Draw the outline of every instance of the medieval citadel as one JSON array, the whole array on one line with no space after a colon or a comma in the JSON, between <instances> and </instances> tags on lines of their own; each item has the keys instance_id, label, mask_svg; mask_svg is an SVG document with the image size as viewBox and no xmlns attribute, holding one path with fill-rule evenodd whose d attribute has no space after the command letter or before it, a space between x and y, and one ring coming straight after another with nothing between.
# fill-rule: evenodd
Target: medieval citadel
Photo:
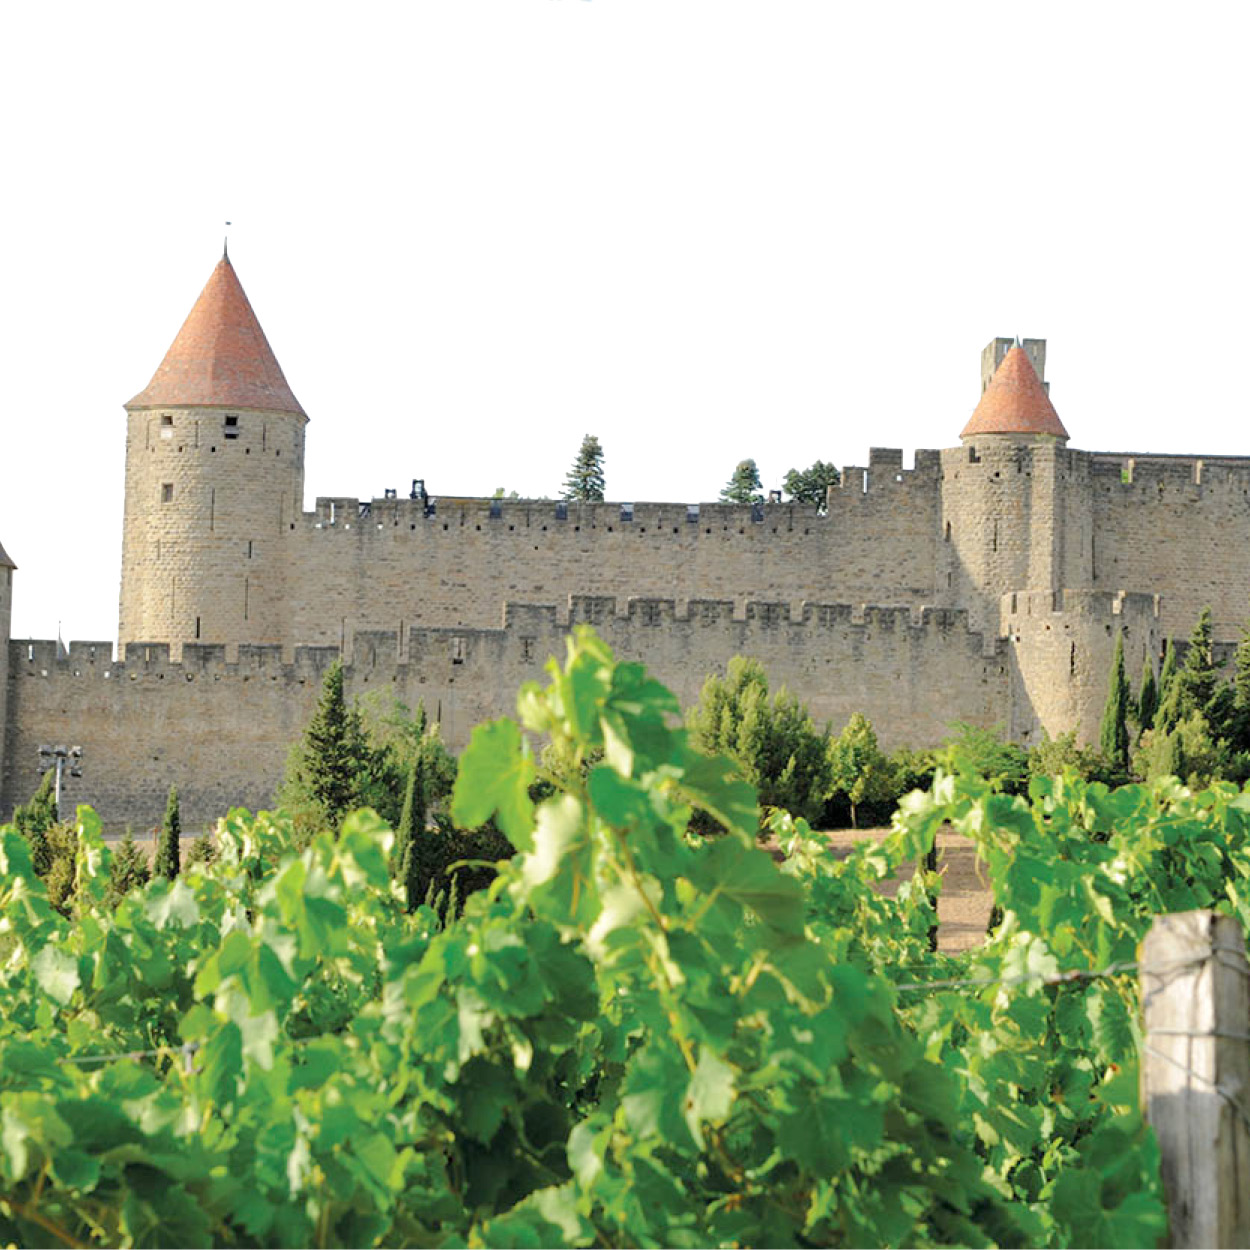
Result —
<instances>
[{"instance_id":1,"label":"medieval citadel","mask_svg":"<svg viewBox=\"0 0 1250 1250\"><path fill-rule=\"evenodd\" d=\"M537 675L573 623L591 622L622 657L642 659L690 706L707 675L737 653L753 655L837 729L856 710L871 717L885 746L933 744L954 720L1001 726L1025 744L1071 729L1096 737L1116 634L1122 630L1130 676L1171 637L1184 639L1205 604L1212 608L1217 639L1234 639L1247 613L1250 578L1250 459L1075 451L1047 393L1044 341L995 339L982 353L981 397L953 449L917 451L908 470L900 450L871 449L868 466L847 468L824 508L794 504L593 503L432 498L419 489L372 499L318 498L313 512L303 511L306 415L285 379L228 258L223 256L148 386L127 403L126 484L118 643L9 640L15 566L0 546L0 819L37 787L40 743L82 744L89 776L66 784L64 806L91 801L109 826L155 824L171 782L179 786L185 823L207 823L233 806L268 806L293 743L314 707L325 667L342 655L351 692L382 691L412 706L422 700L455 749L479 720L512 712L518 684Z\"/></svg>"}]
</instances>

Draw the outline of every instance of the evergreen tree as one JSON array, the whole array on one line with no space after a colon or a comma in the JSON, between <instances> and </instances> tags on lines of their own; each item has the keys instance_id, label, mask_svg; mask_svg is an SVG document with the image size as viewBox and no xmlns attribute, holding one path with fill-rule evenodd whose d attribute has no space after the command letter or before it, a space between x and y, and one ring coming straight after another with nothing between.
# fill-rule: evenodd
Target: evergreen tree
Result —
<instances>
[{"instance_id":1,"label":"evergreen tree","mask_svg":"<svg viewBox=\"0 0 1250 1250\"><path fill-rule=\"evenodd\" d=\"M1177 681L1181 694L1183 713L1186 717L1193 711L1208 712L1217 689L1218 679L1213 657L1212 642L1212 615L1209 607L1204 607L1190 637L1185 659L1178 672Z\"/></svg>"},{"instance_id":2,"label":"evergreen tree","mask_svg":"<svg viewBox=\"0 0 1250 1250\"><path fill-rule=\"evenodd\" d=\"M59 822L55 797L55 771L51 769L45 773L37 790L27 804L18 806L14 812L13 823L18 832L25 837L30 847L33 868L40 877L46 876L52 865L54 856L48 833Z\"/></svg>"},{"instance_id":3,"label":"evergreen tree","mask_svg":"<svg viewBox=\"0 0 1250 1250\"><path fill-rule=\"evenodd\" d=\"M742 504L763 502L761 479L756 463L753 459L745 459L737 465L730 480L719 496L722 502Z\"/></svg>"},{"instance_id":4,"label":"evergreen tree","mask_svg":"<svg viewBox=\"0 0 1250 1250\"><path fill-rule=\"evenodd\" d=\"M188 867L198 864L211 865L217 857L217 846L208 832L202 832L194 841L188 851L187 862Z\"/></svg>"},{"instance_id":5,"label":"evergreen tree","mask_svg":"<svg viewBox=\"0 0 1250 1250\"><path fill-rule=\"evenodd\" d=\"M132 831L128 830L110 860L108 899L115 905L133 889L146 885L151 877L147 857L135 841Z\"/></svg>"},{"instance_id":6,"label":"evergreen tree","mask_svg":"<svg viewBox=\"0 0 1250 1250\"><path fill-rule=\"evenodd\" d=\"M363 781L367 778L369 749L358 713L346 704L342 663L336 660L327 670L318 707L305 732L297 771L328 827L337 830L344 816L359 805Z\"/></svg>"},{"instance_id":7,"label":"evergreen tree","mask_svg":"<svg viewBox=\"0 0 1250 1250\"><path fill-rule=\"evenodd\" d=\"M1234 657L1234 672L1231 684L1232 705L1229 729L1229 736L1233 748L1240 752L1250 751L1250 622L1243 629Z\"/></svg>"},{"instance_id":8,"label":"evergreen tree","mask_svg":"<svg viewBox=\"0 0 1250 1250\"><path fill-rule=\"evenodd\" d=\"M1159 692L1155 677L1153 665L1148 655L1144 662L1140 690L1137 702L1137 716L1139 729L1143 731L1153 728L1159 701Z\"/></svg>"},{"instance_id":9,"label":"evergreen tree","mask_svg":"<svg viewBox=\"0 0 1250 1250\"><path fill-rule=\"evenodd\" d=\"M180 849L181 830L179 801L176 786L171 785L154 861L154 876L171 881L178 876L181 868Z\"/></svg>"},{"instance_id":10,"label":"evergreen tree","mask_svg":"<svg viewBox=\"0 0 1250 1250\"><path fill-rule=\"evenodd\" d=\"M1176 685L1177 669L1177 660L1173 640L1169 638L1166 644L1160 674L1158 688L1158 704L1153 727L1165 733L1175 726L1178 720L1173 692Z\"/></svg>"},{"instance_id":11,"label":"evergreen tree","mask_svg":"<svg viewBox=\"0 0 1250 1250\"><path fill-rule=\"evenodd\" d=\"M570 500L601 502L605 497L604 453L597 436L586 434L583 439L577 456L566 478L564 486L564 497Z\"/></svg>"},{"instance_id":12,"label":"evergreen tree","mask_svg":"<svg viewBox=\"0 0 1250 1250\"><path fill-rule=\"evenodd\" d=\"M426 836L426 810L424 762L419 751L409 771L401 817L397 828L398 854L398 876L404 888L408 912L414 911L420 904L429 883L423 870L422 842Z\"/></svg>"},{"instance_id":13,"label":"evergreen tree","mask_svg":"<svg viewBox=\"0 0 1250 1250\"><path fill-rule=\"evenodd\" d=\"M1100 736L1100 746L1103 753L1112 764L1124 770L1128 768L1129 737L1127 724L1129 699L1129 689L1125 671L1123 648L1123 634L1122 629L1117 636L1107 699L1103 714Z\"/></svg>"},{"instance_id":14,"label":"evergreen tree","mask_svg":"<svg viewBox=\"0 0 1250 1250\"><path fill-rule=\"evenodd\" d=\"M840 485L840 471L831 463L818 460L805 470L790 469L783 480L784 490L795 502L816 505L822 512L825 510L828 487Z\"/></svg>"},{"instance_id":15,"label":"evergreen tree","mask_svg":"<svg viewBox=\"0 0 1250 1250\"><path fill-rule=\"evenodd\" d=\"M1206 719L1211 714L1218 683L1212 652L1212 624L1210 608L1204 608L1191 634L1183 663L1177 668L1174 653L1171 660L1176 673L1160 693L1160 706L1155 720L1168 733L1196 712Z\"/></svg>"}]
</instances>

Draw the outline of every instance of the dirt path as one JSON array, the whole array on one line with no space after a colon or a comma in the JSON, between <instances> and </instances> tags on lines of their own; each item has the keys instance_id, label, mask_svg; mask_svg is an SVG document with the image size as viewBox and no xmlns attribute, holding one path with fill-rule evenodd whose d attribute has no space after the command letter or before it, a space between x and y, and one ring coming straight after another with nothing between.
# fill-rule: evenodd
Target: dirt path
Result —
<instances>
[{"instance_id":1,"label":"dirt path","mask_svg":"<svg viewBox=\"0 0 1250 1250\"><path fill-rule=\"evenodd\" d=\"M991 894L977 871L974 847L970 840L948 830L938 833L939 867L943 874L943 885L939 900L939 948L944 951L959 951L978 944L983 940L992 904ZM837 830L825 834L834 853L847 851L857 842L864 839L882 840L889 831L883 828L864 830ZM881 883L882 893L891 898L896 892L899 884L897 880Z\"/></svg>"}]
</instances>

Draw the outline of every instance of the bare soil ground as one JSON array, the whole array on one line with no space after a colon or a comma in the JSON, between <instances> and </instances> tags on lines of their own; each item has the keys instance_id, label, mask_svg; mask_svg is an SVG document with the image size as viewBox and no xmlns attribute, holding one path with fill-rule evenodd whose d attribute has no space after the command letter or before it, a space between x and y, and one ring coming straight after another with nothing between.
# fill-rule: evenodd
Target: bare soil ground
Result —
<instances>
[{"instance_id":1,"label":"bare soil ground","mask_svg":"<svg viewBox=\"0 0 1250 1250\"><path fill-rule=\"evenodd\" d=\"M939 949L952 952L980 944L984 939L992 904L992 897L983 878L978 874L973 843L948 829L938 833L939 868L944 878L938 904L939 922ZM825 834L833 854L846 853L856 842L866 839L881 841L889 831L883 828L860 830L836 830ZM897 879L881 883L881 892L890 898L896 893L899 883Z\"/></svg>"}]
</instances>

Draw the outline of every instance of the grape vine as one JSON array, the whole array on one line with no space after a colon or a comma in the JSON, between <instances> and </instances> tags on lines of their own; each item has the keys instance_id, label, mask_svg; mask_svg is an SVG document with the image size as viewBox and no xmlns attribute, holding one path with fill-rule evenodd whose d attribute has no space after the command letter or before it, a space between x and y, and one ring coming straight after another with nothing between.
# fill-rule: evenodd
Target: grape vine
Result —
<instances>
[{"instance_id":1,"label":"grape vine","mask_svg":"<svg viewBox=\"0 0 1250 1250\"><path fill-rule=\"evenodd\" d=\"M81 808L74 914L53 910L19 833L0 834L0 1239L42 1245L1150 1245L1165 1233L1156 1149L1137 1107L1138 1011L1129 963L1154 913L1215 905L1250 923L1250 796L1223 785L1195 795L1170 781L1115 790L1067 777L1034 780L1028 797L1002 797L977 777L939 773L932 789L904 800L889 837L836 860L802 820L772 812L768 828L786 852L781 864L757 844L757 798L726 761L693 750L671 693L582 629L546 682L521 689L517 718L479 726L461 762L452 813L465 829L493 819L518 851L457 919L407 904L387 869L394 835L368 811L299 850L289 817L235 812L221 824L218 857L109 903L108 852L93 813ZM981 948L951 956L928 948L940 875L915 870L946 823L974 839L1005 920ZM704 839L689 833L693 812L708 813L725 833ZM533 744L545 739L570 767L549 772ZM906 878L893 900L875 887L898 873Z\"/></svg>"}]
</instances>

